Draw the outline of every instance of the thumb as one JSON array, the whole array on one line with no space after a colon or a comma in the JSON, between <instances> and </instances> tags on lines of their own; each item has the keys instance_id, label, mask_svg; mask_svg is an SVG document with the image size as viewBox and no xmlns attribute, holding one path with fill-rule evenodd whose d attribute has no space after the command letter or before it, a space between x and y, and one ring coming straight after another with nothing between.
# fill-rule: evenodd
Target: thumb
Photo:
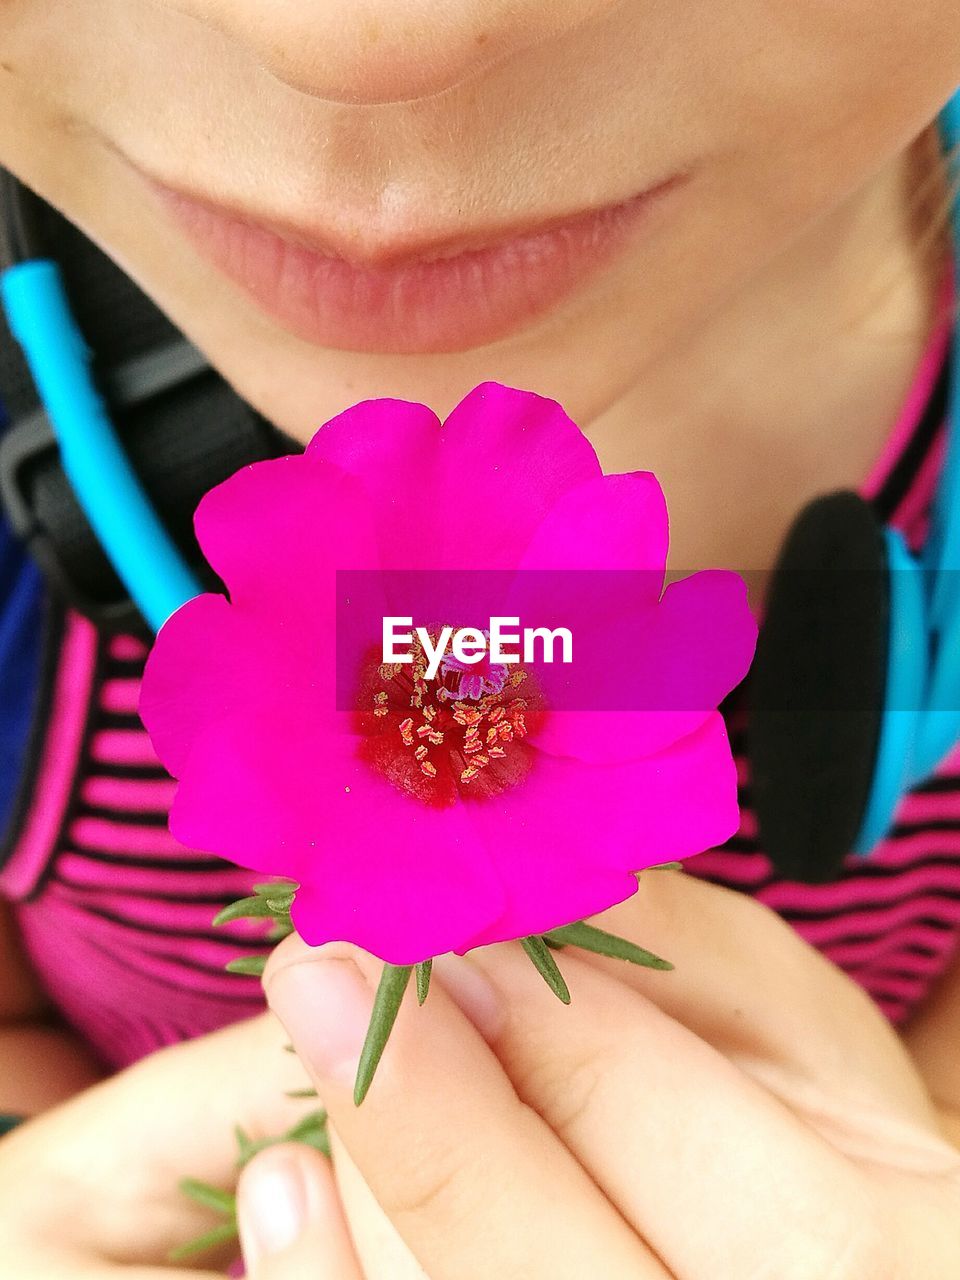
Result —
<instances>
[{"instance_id":1,"label":"thumb","mask_svg":"<svg viewBox=\"0 0 960 1280\"><path fill-rule=\"evenodd\" d=\"M263 1151L243 1170L238 1188L238 1219L245 1266L250 1280L363 1280L329 1162L314 1149L286 1143Z\"/></svg>"},{"instance_id":2,"label":"thumb","mask_svg":"<svg viewBox=\"0 0 960 1280\"><path fill-rule=\"evenodd\" d=\"M4 1139L6 1157L0 1165L0 1200L34 1238L63 1235L63 1221L69 1222L74 1243L120 1263L165 1262L169 1251L212 1226L209 1212L185 1198L177 1183L186 1176L231 1191L236 1183L237 1147L233 1127L241 1125L253 1140L283 1133L319 1103L297 1101L285 1095L309 1083L295 1055L283 1051L288 1037L274 1016L268 1013L210 1035L159 1052L21 1127ZM37 1196L36 1186L55 1185L57 1196Z\"/></svg>"}]
</instances>

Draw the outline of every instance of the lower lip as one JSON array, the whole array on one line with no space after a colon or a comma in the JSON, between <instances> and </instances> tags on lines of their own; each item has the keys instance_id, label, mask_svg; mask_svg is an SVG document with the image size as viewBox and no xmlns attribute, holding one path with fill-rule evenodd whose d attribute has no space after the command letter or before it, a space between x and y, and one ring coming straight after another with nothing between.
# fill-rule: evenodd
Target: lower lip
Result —
<instances>
[{"instance_id":1,"label":"lower lip","mask_svg":"<svg viewBox=\"0 0 960 1280\"><path fill-rule=\"evenodd\" d=\"M150 183L195 247L286 329L316 345L343 350L400 354L462 351L498 340L556 306L620 252L678 182L673 179L615 206L610 206L545 230L444 258L365 268L294 243L275 232L165 187Z\"/></svg>"}]
</instances>

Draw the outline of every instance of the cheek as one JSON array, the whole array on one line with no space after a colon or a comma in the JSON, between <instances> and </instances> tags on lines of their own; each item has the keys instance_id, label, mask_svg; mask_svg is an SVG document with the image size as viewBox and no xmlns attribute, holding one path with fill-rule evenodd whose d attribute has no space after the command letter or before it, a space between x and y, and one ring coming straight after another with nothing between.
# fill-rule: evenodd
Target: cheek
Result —
<instances>
[{"instance_id":1,"label":"cheek","mask_svg":"<svg viewBox=\"0 0 960 1280\"><path fill-rule=\"evenodd\" d=\"M960 15L952 0L728 0L677 0L649 34L651 47L664 55L650 61L650 102L662 102L675 115L678 133L702 159L703 239L712 240L708 222L725 223L731 235L754 239L759 254L839 204L873 177L924 130L960 81ZM728 240L722 256L737 252Z\"/></svg>"},{"instance_id":2,"label":"cheek","mask_svg":"<svg viewBox=\"0 0 960 1280\"><path fill-rule=\"evenodd\" d=\"M869 174L907 145L927 125L960 82L960 15L953 0L844 0L839 5L832 0L734 0L714 16L716 47L728 50L726 89L714 78L730 146L765 154L784 168L824 167L823 179Z\"/></svg>"}]
</instances>

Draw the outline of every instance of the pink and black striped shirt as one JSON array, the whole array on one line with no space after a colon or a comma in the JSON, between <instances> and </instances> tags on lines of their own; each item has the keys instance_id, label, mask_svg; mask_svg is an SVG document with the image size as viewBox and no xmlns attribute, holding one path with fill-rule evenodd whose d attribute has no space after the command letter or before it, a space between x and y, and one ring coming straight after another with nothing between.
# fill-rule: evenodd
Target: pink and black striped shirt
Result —
<instances>
[{"instance_id":1,"label":"pink and black striped shirt","mask_svg":"<svg viewBox=\"0 0 960 1280\"><path fill-rule=\"evenodd\" d=\"M259 1011L263 1003L258 981L224 973L226 960L255 948L263 929L241 922L215 930L210 921L220 906L247 893L254 877L210 856L183 848L167 832L167 817L174 784L161 768L136 713L146 646L133 636L102 637L84 617L68 611L51 633L44 711L34 743L33 769L21 792L0 873L0 892L11 900L30 959L54 1001L109 1065L124 1065L158 1047L205 1032ZM866 988L893 1022L905 1020L947 966L960 940L960 748L954 751L934 777L904 798L889 836L868 860L850 856L838 881L816 888L780 879L757 842L745 753L747 725L730 724L740 771L742 818L739 832L726 846L688 861L689 873L753 894L787 919L804 937ZM934 334L888 444L860 492L916 547L922 543L943 454L949 326L945 321Z\"/></svg>"}]
</instances>

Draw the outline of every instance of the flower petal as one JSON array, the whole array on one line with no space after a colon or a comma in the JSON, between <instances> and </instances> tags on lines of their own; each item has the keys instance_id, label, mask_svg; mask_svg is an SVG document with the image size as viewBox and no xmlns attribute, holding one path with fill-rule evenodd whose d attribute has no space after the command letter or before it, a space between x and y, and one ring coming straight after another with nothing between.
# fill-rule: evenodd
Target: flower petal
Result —
<instances>
[{"instance_id":1,"label":"flower petal","mask_svg":"<svg viewBox=\"0 0 960 1280\"><path fill-rule=\"evenodd\" d=\"M488 927L505 910L506 898L503 885L461 805L429 811L415 800L397 805L398 821L384 824L382 808L379 822L370 822L368 857L333 850L324 860L321 873L302 885L296 896L292 917L299 933L311 946L334 940L349 940L391 964L413 964L462 947L464 940ZM395 791L397 802L406 798Z\"/></svg>"},{"instance_id":2,"label":"flower petal","mask_svg":"<svg viewBox=\"0 0 960 1280\"><path fill-rule=\"evenodd\" d=\"M335 614L335 574L342 569L377 570L379 563L374 520L367 496L357 480L319 457L292 455L248 465L204 495L195 515L196 534L206 558L227 586L233 603L283 619L295 615L310 625L311 634L332 626Z\"/></svg>"},{"instance_id":3,"label":"flower petal","mask_svg":"<svg viewBox=\"0 0 960 1280\"><path fill-rule=\"evenodd\" d=\"M553 711L543 717L541 723L529 733L528 740L541 751L552 756L567 757L591 764L614 764L651 756L697 730L715 713L711 710L693 711L651 711L581 710Z\"/></svg>"},{"instance_id":4,"label":"flower petal","mask_svg":"<svg viewBox=\"0 0 960 1280\"><path fill-rule=\"evenodd\" d=\"M173 776L179 776L192 749L195 738L206 724L256 704L258 697L270 698L269 686L263 676L276 665L268 657L269 640L261 628L231 606L224 596L206 593L183 604L163 626L146 663L140 693L139 712L161 762Z\"/></svg>"},{"instance_id":5,"label":"flower petal","mask_svg":"<svg viewBox=\"0 0 960 1280\"><path fill-rule=\"evenodd\" d=\"M659 482L650 471L595 476L560 494L533 534L520 562L520 570L635 570L637 584L644 584L651 598L660 598L668 546L668 519L665 499Z\"/></svg>"},{"instance_id":6,"label":"flower petal","mask_svg":"<svg viewBox=\"0 0 960 1280\"><path fill-rule=\"evenodd\" d=\"M170 831L185 846L213 852L251 869L300 881L296 924L310 944L341 938L355 942L390 963L413 963L448 950L502 913L506 897L490 858L460 806L437 810L399 792L356 756L356 740L326 733L267 712L254 716L247 710L222 719L198 733L171 810Z\"/></svg>"},{"instance_id":7,"label":"flower petal","mask_svg":"<svg viewBox=\"0 0 960 1280\"><path fill-rule=\"evenodd\" d=\"M379 515L383 563L397 569L512 569L540 522L560 496L570 488L601 473L592 446L556 401L489 381L474 388L451 412L441 428L435 415L423 405L395 400L370 400L354 406L324 425L312 439L308 454L326 459L361 478Z\"/></svg>"},{"instance_id":8,"label":"flower petal","mask_svg":"<svg viewBox=\"0 0 960 1280\"><path fill-rule=\"evenodd\" d=\"M591 601L588 589L571 596L564 608L572 621L574 660L567 668L539 666L536 673L552 711L531 734L530 740L543 751L595 763L640 759L695 731L746 675L753 657L758 627L747 603L745 584L738 575L724 571L702 571L669 585L658 604L647 601L641 586L633 596L621 598L616 583L628 592L635 575L613 575L607 601Z\"/></svg>"},{"instance_id":9,"label":"flower petal","mask_svg":"<svg viewBox=\"0 0 960 1280\"><path fill-rule=\"evenodd\" d=\"M499 866L509 900L504 916L471 939L471 947L541 932L573 922L625 899L636 888L632 873L655 864L687 857L723 842L737 830L739 821L736 772L722 717L716 712L702 728L654 757L615 765L589 765L573 760L540 755L524 783L498 797L470 805L467 811Z\"/></svg>"}]
</instances>

